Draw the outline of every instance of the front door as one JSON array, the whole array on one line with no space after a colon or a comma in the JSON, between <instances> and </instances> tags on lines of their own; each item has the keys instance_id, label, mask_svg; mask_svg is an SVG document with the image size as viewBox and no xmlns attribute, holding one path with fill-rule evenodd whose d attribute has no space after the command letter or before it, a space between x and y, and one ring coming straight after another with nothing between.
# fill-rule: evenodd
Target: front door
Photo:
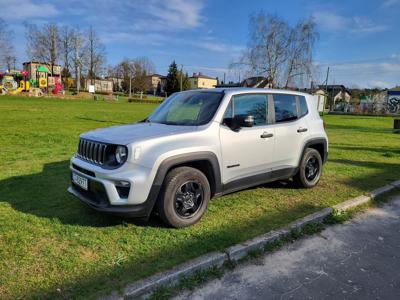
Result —
<instances>
[{"instance_id":1,"label":"front door","mask_svg":"<svg viewBox=\"0 0 400 300\"><path fill-rule=\"evenodd\" d=\"M268 173L270 172L273 159L274 137L274 130L268 123L268 94L244 94L242 95L236 95L232 97L231 102L225 114L224 121L220 128L220 138L223 168L222 173L222 180L224 184L238 180ZM253 127L244 127L237 131L232 130L229 126L229 122L233 117L239 115L250 115L254 117L255 123Z\"/></svg>"}]
</instances>

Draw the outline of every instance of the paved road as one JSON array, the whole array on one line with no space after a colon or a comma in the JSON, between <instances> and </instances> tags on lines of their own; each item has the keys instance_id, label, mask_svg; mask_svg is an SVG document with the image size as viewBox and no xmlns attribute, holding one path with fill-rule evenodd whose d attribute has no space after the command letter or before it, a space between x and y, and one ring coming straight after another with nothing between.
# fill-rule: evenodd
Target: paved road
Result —
<instances>
[{"instance_id":1,"label":"paved road","mask_svg":"<svg viewBox=\"0 0 400 300\"><path fill-rule=\"evenodd\" d=\"M331 226L319 234L293 243L274 253L263 256L256 261L250 262L240 265L220 279L211 281L204 286L193 292L185 292L176 299L364 299L400 299L400 195L381 208L374 208L341 225Z\"/></svg>"}]
</instances>

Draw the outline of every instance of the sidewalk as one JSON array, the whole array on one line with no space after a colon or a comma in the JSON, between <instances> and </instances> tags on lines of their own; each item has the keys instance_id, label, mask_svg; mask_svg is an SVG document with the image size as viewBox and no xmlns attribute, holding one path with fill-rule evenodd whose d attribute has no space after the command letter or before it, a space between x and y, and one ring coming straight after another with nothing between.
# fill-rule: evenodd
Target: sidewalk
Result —
<instances>
[{"instance_id":1,"label":"sidewalk","mask_svg":"<svg viewBox=\"0 0 400 300\"><path fill-rule=\"evenodd\" d=\"M400 299L400 194L383 207L371 209L346 223L329 227L317 235L291 243L274 253L265 255L256 260L238 266L231 272L226 274L220 279L211 281L204 286L192 292L184 292L175 299L380 299Z\"/></svg>"}]
</instances>

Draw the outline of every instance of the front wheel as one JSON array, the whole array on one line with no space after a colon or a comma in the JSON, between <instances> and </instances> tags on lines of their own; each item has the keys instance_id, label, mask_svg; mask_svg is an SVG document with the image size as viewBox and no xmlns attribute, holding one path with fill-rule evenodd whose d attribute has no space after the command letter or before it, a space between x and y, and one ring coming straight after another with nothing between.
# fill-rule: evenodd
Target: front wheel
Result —
<instances>
[{"instance_id":1,"label":"front wheel","mask_svg":"<svg viewBox=\"0 0 400 300\"><path fill-rule=\"evenodd\" d=\"M311 188L317 185L319 181L322 174L322 161L320 153L316 150L308 147L305 151L300 163L299 169L297 174L293 178L296 183L300 186L306 188Z\"/></svg>"},{"instance_id":2,"label":"front wheel","mask_svg":"<svg viewBox=\"0 0 400 300\"><path fill-rule=\"evenodd\" d=\"M188 167L178 167L168 173L164 181L163 186L158 203L158 212L162 220L169 225L173 227L178 228L189 226L199 221L207 208L211 193L210 190L210 186L206 176L200 171L196 169Z\"/></svg>"}]
</instances>

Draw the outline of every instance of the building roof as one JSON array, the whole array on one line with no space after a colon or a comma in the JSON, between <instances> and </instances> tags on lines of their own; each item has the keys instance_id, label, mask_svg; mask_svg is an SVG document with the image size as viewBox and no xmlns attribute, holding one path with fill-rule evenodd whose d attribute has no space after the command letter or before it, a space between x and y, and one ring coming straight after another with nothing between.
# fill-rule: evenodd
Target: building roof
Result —
<instances>
[{"instance_id":1,"label":"building roof","mask_svg":"<svg viewBox=\"0 0 400 300\"><path fill-rule=\"evenodd\" d=\"M158 77L160 78L167 77L157 73L154 73L152 74L147 75L147 77Z\"/></svg>"},{"instance_id":2,"label":"building roof","mask_svg":"<svg viewBox=\"0 0 400 300\"><path fill-rule=\"evenodd\" d=\"M218 84L214 87L217 88L229 88L240 87L240 83L221 83L223 84Z\"/></svg>"},{"instance_id":3,"label":"building roof","mask_svg":"<svg viewBox=\"0 0 400 300\"><path fill-rule=\"evenodd\" d=\"M339 92L343 91L351 95L351 91L348 89L343 85L321 85L317 86L318 89L325 90L325 88L328 92L328 94Z\"/></svg>"},{"instance_id":4,"label":"building roof","mask_svg":"<svg viewBox=\"0 0 400 300\"><path fill-rule=\"evenodd\" d=\"M193 73L193 76L189 77L190 78L198 78L209 79L218 80L214 77L211 77L203 74L201 73Z\"/></svg>"},{"instance_id":5,"label":"building roof","mask_svg":"<svg viewBox=\"0 0 400 300\"><path fill-rule=\"evenodd\" d=\"M30 61L21 63L24 65L35 64L46 65L50 66L51 64L50 62L46 63L47 62L41 62L34 60ZM56 67L57 66L62 66L59 64L55 64L52 66Z\"/></svg>"}]
</instances>

